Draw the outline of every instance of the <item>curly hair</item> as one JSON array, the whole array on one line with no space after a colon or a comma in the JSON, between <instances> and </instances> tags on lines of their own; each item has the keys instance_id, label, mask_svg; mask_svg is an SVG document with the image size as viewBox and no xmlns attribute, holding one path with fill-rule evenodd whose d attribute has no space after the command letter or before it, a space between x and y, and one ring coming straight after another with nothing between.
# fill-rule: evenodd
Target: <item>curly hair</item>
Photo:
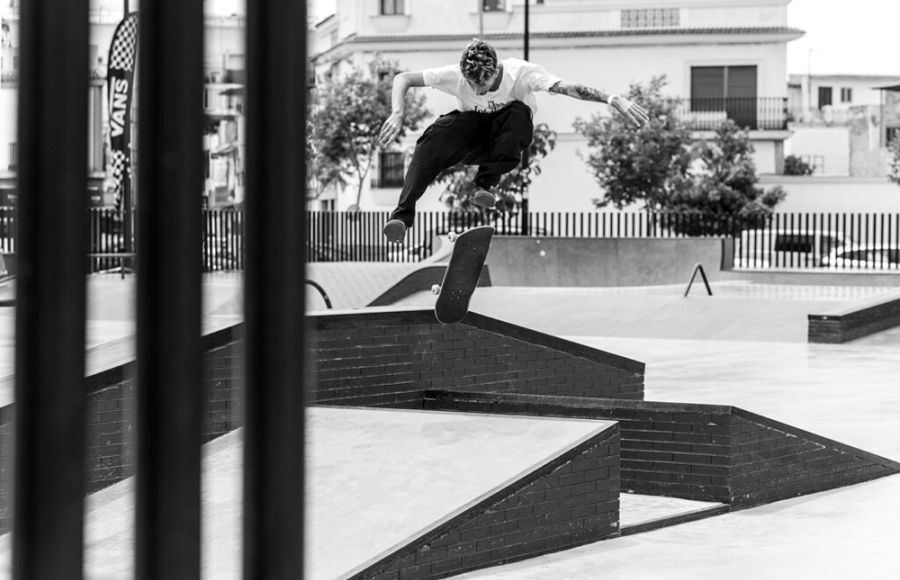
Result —
<instances>
[{"instance_id":1,"label":"curly hair","mask_svg":"<svg viewBox=\"0 0 900 580\"><path fill-rule=\"evenodd\" d=\"M474 39L464 49L460 59L460 71L467 80L477 83L481 83L492 76L497 69L498 65L498 61L496 52L492 46L486 42L479 39Z\"/></svg>"}]
</instances>

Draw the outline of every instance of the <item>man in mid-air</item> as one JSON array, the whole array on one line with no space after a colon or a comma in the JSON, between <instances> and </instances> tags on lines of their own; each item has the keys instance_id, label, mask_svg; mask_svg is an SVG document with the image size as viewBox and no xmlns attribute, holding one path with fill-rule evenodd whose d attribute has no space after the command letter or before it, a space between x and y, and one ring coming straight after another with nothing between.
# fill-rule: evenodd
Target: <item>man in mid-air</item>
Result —
<instances>
[{"instance_id":1,"label":"man in mid-air","mask_svg":"<svg viewBox=\"0 0 900 580\"><path fill-rule=\"evenodd\" d=\"M394 77L392 89L392 113L383 125L379 137L379 144L383 146L393 142L403 126L404 101L408 88L429 86L457 97L458 109L439 117L418 139L397 206L382 232L391 243L401 243L414 222L415 205L428 187L442 171L459 163L478 165L473 202L480 207L493 208L497 200L492 190L504 174L520 165L522 153L533 139L533 118L536 111L535 92L546 91L583 100L605 103L639 127L648 121L647 111L626 98L582 85L566 82L546 72L541 66L516 58L499 59L493 47L486 42L476 39L467 45L458 64L412 72L399 73Z\"/></svg>"}]
</instances>

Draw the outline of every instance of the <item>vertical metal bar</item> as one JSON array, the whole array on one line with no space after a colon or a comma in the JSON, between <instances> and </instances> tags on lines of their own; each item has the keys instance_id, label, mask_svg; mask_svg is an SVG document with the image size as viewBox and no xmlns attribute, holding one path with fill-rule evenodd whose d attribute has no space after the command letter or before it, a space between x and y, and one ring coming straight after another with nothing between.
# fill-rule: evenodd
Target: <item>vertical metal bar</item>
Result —
<instances>
[{"instance_id":1,"label":"vertical metal bar","mask_svg":"<svg viewBox=\"0 0 900 580\"><path fill-rule=\"evenodd\" d=\"M203 187L202 116L204 18L202 0L157 0L141 7L139 50L139 143L138 189L141 193L138 214L137 336L137 379L136 576L139 580L196 579L200 573L200 483L202 424L200 345L201 325L201 253L203 222L197 197Z\"/></svg>"},{"instance_id":2,"label":"vertical metal bar","mask_svg":"<svg viewBox=\"0 0 900 580\"><path fill-rule=\"evenodd\" d=\"M305 134L307 41L305 32L307 11L305 2L285 2L277 0L256 0L247 3L247 106L248 260L245 279L246 361L247 371L244 470L243 577L248 580L263 579L272 580L301 578L303 574L304 404L304 390L310 387L311 377L305 377L304 303L303 220L305 208L306 167L294 161L303 157Z\"/></svg>"},{"instance_id":3,"label":"vertical metal bar","mask_svg":"<svg viewBox=\"0 0 900 580\"><path fill-rule=\"evenodd\" d=\"M20 5L20 80L18 101L19 187L19 220L15 371L15 455L12 576L17 579L82 579L84 477L86 400L83 391L86 305L85 255L88 237L87 225L88 59L88 0L31 0Z\"/></svg>"}]
</instances>

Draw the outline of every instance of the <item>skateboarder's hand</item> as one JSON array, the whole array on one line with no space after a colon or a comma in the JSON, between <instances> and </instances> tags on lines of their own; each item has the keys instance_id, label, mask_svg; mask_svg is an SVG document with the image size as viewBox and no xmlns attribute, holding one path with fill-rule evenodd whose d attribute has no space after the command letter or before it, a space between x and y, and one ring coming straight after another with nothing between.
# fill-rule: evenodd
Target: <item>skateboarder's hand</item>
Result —
<instances>
[{"instance_id":1,"label":"skateboarder's hand","mask_svg":"<svg viewBox=\"0 0 900 580\"><path fill-rule=\"evenodd\" d=\"M650 120L646 110L639 105L624 97L617 95L613 95L609 101L609 105L621 114L625 116L628 121L640 128Z\"/></svg>"},{"instance_id":2,"label":"skateboarder's hand","mask_svg":"<svg viewBox=\"0 0 900 580\"><path fill-rule=\"evenodd\" d=\"M383 147L394 141L402 129L403 119L402 113L395 111L388 118L383 125L378 138L378 144Z\"/></svg>"}]
</instances>

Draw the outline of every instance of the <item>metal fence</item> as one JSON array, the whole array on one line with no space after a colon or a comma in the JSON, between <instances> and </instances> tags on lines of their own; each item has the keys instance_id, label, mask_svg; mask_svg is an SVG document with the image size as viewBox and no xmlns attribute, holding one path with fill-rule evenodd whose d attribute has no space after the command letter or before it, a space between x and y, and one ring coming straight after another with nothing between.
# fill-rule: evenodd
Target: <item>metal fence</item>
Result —
<instances>
[{"instance_id":1,"label":"metal fence","mask_svg":"<svg viewBox=\"0 0 900 580\"><path fill-rule=\"evenodd\" d=\"M479 225L493 225L499 235L569 237L618 237L631 238L706 237L713 236L733 239L733 262L736 268L763 269L815 268L888 270L900 268L900 214L872 213L803 213L777 214L764 218L744 218L714 214L655 212L531 212L526 216L522 214L487 215L479 213L420 212L404 243L399 245L387 244L380 230L389 217L384 212L308 212L307 217L307 262L352 261L416 262L430 257L436 249L439 236Z\"/></svg>"},{"instance_id":2,"label":"metal fence","mask_svg":"<svg viewBox=\"0 0 900 580\"><path fill-rule=\"evenodd\" d=\"M459 232L480 225L493 225L499 235L525 236L650 238L715 236L734 239L733 262L736 268L765 269L816 268L881 270L900 269L900 214L876 213L801 213L777 214L763 219L693 213L651 212L530 212L527 216L520 214L455 213L438 211L419 213L404 242L398 245L388 244L381 231L390 214L386 212L307 212L306 258L308 262L418 262L432 256L440 244L439 238L451 231ZM204 272L244 270L245 265L245 214L239 209L203 209L202 263ZM90 229L88 272L95 273L133 267L134 245L129 245L125 237L124 214L113 209L88 209ZM0 252L15 253L17 221L14 208L0 207Z\"/></svg>"},{"instance_id":3,"label":"metal fence","mask_svg":"<svg viewBox=\"0 0 900 580\"><path fill-rule=\"evenodd\" d=\"M721 98L703 98L677 99L679 116L685 121L692 130L715 130L726 119L732 119L740 128L754 130L785 130L789 120L787 98L776 97L744 98L725 97Z\"/></svg>"},{"instance_id":4,"label":"metal fence","mask_svg":"<svg viewBox=\"0 0 900 580\"><path fill-rule=\"evenodd\" d=\"M125 219L133 219L130 231L137 237L136 216L110 208L89 208L88 212L89 234L87 269L88 273L97 273L124 268L133 269L136 252L134 240L129 241L126 236ZM243 210L231 209L204 209L203 214L202 264L204 272L234 270L243 270L245 263L245 215ZM4 253L16 253L17 220L15 207L0 207L0 250Z\"/></svg>"}]
</instances>

